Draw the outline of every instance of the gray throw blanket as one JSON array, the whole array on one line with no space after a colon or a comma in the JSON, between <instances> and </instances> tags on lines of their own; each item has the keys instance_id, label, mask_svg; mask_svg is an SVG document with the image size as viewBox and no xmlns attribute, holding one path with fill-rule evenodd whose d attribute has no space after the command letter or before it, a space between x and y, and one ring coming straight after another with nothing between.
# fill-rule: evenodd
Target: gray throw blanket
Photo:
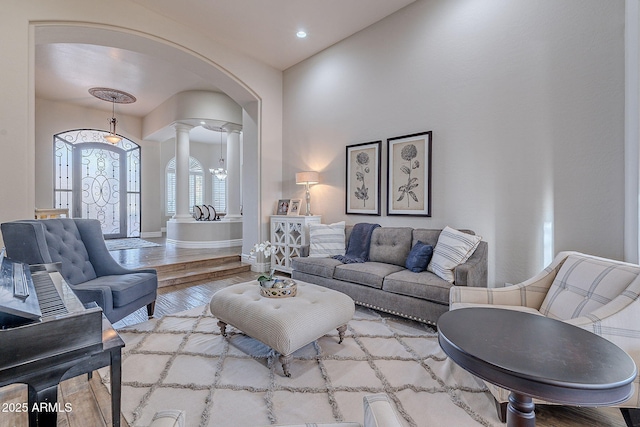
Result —
<instances>
[{"instance_id":1,"label":"gray throw blanket","mask_svg":"<svg viewBox=\"0 0 640 427\"><path fill-rule=\"evenodd\" d=\"M363 263L368 261L369 257L369 249L371 240L371 236L374 229L381 226L379 224L363 223L356 223L353 228L348 241L345 255L336 255L331 257L345 263Z\"/></svg>"}]
</instances>

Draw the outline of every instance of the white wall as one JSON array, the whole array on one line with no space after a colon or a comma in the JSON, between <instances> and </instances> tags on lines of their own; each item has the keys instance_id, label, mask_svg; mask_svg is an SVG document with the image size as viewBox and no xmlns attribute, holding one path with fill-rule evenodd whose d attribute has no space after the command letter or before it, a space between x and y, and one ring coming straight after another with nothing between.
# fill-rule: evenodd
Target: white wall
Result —
<instances>
[{"instance_id":1,"label":"white wall","mask_svg":"<svg viewBox=\"0 0 640 427\"><path fill-rule=\"evenodd\" d=\"M523 280L541 269L546 257L557 251L571 249L619 259L623 258L624 74L624 0L592 0L422 0L284 72L284 152L290 160L283 169L283 196L304 198L303 189L294 182L295 171L320 170L322 183L311 188L313 212L324 216L324 223L341 220L427 228L455 227L473 229L489 243L489 286ZM433 130L432 218L386 216L386 140L383 145L383 217L344 215L345 146L428 130ZM544 224L552 225L552 236L545 242Z\"/></svg>"},{"instance_id":2,"label":"white wall","mask_svg":"<svg viewBox=\"0 0 640 427\"><path fill-rule=\"evenodd\" d=\"M60 35L58 29L75 31L71 37L88 43L93 39L104 40L105 36L114 35L114 43L133 46L132 40L151 52L172 56L198 75L216 79L214 83L252 115L247 126L257 126L245 132L245 144L253 147L254 156L260 150L282 152L282 72L224 47L212 40L128 0L114 0L107 2L76 0L33 0L28 2L11 1L3 5L3 12L0 16L0 55L11 60L4 62L0 84L0 142L3 152L0 162L0 179L7 184L0 186L0 222L31 217L36 203L35 188L35 100L33 74L33 55L35 42L43 30L52 39ZM261 186L262 192L257 195L271 200L280 196L280 175L262 174L258 158L251 160L257 164L243 180L248 185ZM251 230L244 234L252 239L245 247L250 247L258 238L267 236L264 231L269 212L263 212L261 201L257 198L245 202L245 212L252 210ZM272 166L281 171L281 159ZM148 202L147 197L143 197L143 204ZM133 139L142 135L131 135Z\"/></svg>"}]
</instances>

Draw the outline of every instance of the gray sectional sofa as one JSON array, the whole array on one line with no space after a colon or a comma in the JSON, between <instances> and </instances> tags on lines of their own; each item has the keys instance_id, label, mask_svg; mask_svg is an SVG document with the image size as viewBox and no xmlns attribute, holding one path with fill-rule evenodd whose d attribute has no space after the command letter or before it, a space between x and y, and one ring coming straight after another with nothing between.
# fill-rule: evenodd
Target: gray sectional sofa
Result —
<instances>
[{"instance_id":1,"label":"gray sectional sofa","mask_svg":"<svg viewBox=\"0 0 640 427\"><path fill-rule=\"evenodd\" d=\"M297 257L292 260L292 278L337 290L351 296L357 304L430 324L435 326L439 316L449 310L449 290L454 285L427 271L415 273L405 268L405 262L410 251L414 244L419 241L435 247L442 230L432 229L416 229L405 227L379 227L372 232L369 253L369 261L364 263L345 264L333 258ZM460 286L487 287L487 242L481 241L472 256L454 270L455 285ZM352 227L347 226L345 240L348 241ZM469 230L460 230L470 234L475 234Z\"/></svg>"}]
</instances>

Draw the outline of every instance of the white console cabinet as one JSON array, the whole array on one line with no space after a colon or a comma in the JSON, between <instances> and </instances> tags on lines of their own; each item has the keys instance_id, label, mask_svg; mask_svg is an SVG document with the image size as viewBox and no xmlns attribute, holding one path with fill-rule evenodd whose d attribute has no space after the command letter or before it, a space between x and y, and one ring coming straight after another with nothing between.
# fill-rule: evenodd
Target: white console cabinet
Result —
<instances>
[{"instance_id":1,"label":"white console cabinet","mask_svg":"<svg viewBox=\"0 0 640 427\"><path fill-rule=\"evenodd\" d=\"M300 248L309 244L309 234L308 225L312 223L321 223L321 216L316 215L308 216L297 216L273 215L270 220L271 238L272 245L276 248L276 252L271 255L271 269L289 273L292 271L291 263L293 258L300 256Z\"/></svg>"}]
</instances>

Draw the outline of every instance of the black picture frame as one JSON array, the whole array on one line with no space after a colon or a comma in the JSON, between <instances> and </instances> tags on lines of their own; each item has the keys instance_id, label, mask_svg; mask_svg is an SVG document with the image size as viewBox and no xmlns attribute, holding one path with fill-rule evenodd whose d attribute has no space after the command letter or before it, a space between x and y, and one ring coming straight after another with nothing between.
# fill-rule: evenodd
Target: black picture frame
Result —
<instances>
[{"instance_id":1,"label":"black picture frame","mask_svg":"<svg viewBox=\"0 0 640 427\"><path fill-rule=\"evenodd\" d=\"M345 200L346 214L372 215L381 216L381 155L382 141L377 141L355 144L346 146L346 179Z\"/></svg>"},{"instance_id":2,"label":"black picture frame","mask_svg":"<svg viewBox=\"0 0 640 427\"><path fill-rule=\"evenodd\" d=\"M427 216L431 217L431 185L432 155L432 131L427 131L387 139L387 215Z\"/></svg>"}]
</instances>

